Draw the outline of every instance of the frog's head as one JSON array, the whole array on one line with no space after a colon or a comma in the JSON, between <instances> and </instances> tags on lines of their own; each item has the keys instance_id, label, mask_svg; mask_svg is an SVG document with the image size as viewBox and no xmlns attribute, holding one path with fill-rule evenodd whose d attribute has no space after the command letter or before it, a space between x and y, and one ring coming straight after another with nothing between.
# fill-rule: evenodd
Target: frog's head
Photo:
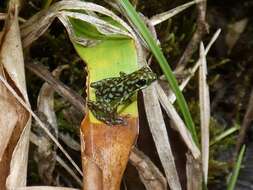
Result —
<instances>
[{"instance_id":1,"label":"frog's head","mask_svg":"<svg viewBox=\"0 0 253 190\"><path fill-rule=\"evenodd\" d=\"M136 78L135 82L136 86L140 89L146 88L148 86L157 79L156 73L152 72L152 70L147 67L144 67L139 70L138 70L136 74Z\"/></svg>"}]
</instances>

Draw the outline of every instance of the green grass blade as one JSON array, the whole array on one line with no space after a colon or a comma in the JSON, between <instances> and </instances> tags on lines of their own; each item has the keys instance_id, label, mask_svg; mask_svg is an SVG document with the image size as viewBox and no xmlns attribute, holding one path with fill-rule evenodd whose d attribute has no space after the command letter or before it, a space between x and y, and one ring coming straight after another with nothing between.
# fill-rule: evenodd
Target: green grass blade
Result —
<instances>
[{"instance_id":1,"label":"green grass blade","mask_svg":"<svg viewBox=\"0 0 253 190\"><path fill-rule=\"evenodd\" d=\"M183 115L186 125L190 131L196 144L199 145L198 141L195 127L190 113L186 102L183 95L178 86L177 80L176 79L166 59L161 50L157 45L156 41L152 36L150 32L135 10L131 4L128 0L119 0L120 5L121 5L126 12L133 23L137 28L148 45L153 54L156 58L159 63L162 70L168 81L171 88L175 94L177 98L177 102L180 109Z\"/></svg>"},{"instance_id":2,"label":"green grass blade","mask_svg":"<svg viewBox=\"0 0 253 190\"><path fill-rule=\"evenodd\" d=\"M242 161L244 153L245 153L246 146L244 145L243 145L240 151L236 164L233 170L233 173L229 181L228 185L227 190L234 190L236 182L237 182L237 180L241 166Z\"/></svg>"},{"instance_id":3,"label":"green grass blade","mask_svg":"<svg viewBox=\"0 0 253 190\"><path fill-rule=\"evenodd\" d=\"M240 126L236 124L237 125L223 132L219 135L214 138L210 143L210 146L212 146L217 143L224 139L225 138L232 134L240 129Z\"/></svg>"}]
</instances>

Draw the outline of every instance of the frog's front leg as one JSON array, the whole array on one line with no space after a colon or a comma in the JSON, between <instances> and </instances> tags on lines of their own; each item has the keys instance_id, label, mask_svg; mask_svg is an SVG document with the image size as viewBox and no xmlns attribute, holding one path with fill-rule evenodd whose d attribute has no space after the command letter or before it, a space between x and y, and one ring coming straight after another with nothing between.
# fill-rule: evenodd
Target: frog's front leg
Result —
<instances>
[{"instance_id":1,"label":"frog's front leg","mask_svg":"<svg viewBox=\"0 0 253 190\"><path fill-rule=\"evenodd\" d=\"M120 74L120 77L126 77L128 75L124 72L122 71L118 74Z\"/></svg>"},{"instance_id":2,"label":"frog's front leg","mask_svg":"<svg viewBox=\"0 0 253 190\"><path fill-rule=\"evenodd\" d=\"M103 85L103 81L95 81L97 82L92 82L90 85L91 88L98 89L102 87Z\"/></svg>"},{"instance_id":3,"label":"frog's front leg","mask_svg":"<svg viewBox=\"0 0 253 190\"><path fill-rule=\"evenodd\" d=\"M99 120L109 125L126 125L126 124L125 120L121 117L117 115L117 109L105 104L100 102L88 101L88 106L94 116Z\"/></svg>"}]
</instances>

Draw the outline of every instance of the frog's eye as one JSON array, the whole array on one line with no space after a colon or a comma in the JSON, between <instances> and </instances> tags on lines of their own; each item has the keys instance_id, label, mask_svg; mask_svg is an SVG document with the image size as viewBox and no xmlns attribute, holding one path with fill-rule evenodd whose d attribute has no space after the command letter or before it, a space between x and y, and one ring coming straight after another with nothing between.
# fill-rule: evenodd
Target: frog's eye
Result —
<instances>
[{"instance_id":1,"label":"frog's eye","mask_svg":"<svg viewBox=\"0 0 253 190\"><path fill-rule=\"evenodd\" d=\"M137 85L139 86L143 86L146 85L146 81L147 80L141 79L137 81Z\"/></svg>"}]
</instances>

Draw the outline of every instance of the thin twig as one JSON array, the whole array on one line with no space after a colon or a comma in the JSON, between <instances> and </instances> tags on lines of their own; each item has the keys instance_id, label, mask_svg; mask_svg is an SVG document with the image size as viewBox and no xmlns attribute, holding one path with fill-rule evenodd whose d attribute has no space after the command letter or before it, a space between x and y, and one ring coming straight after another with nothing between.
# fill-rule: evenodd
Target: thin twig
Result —
<instances>
[{"instance_id":1,"label":"thin twig","mask_svg":"<svg viewBox=\"0 0 253 190\"><path fill-rule=\"evenodd\" d=\"M236 153L239 153L240 150L243 143L244 143L246 134L247 134L247 130L248 130L253 119L253 89L252 89L249 102L248 105L248 107L245 115L243 121L242 126L241 126L237 142L236 147Z\"/></svg>"},{"instance_id":2,"label":"thin twig","mask_svg":"<svg viewBox=\"0 0 253 190\"><path fill-rule=\"evenodd\" d=\"M141 180L145 186L147 190L154 190L152 189L161 190L167 190L167 184L166 179L163 175L150 159L148 156L147 156L142 152L136 148L134 147L130 155L130 163L135 166L139 174Z\"/></svg>"},{"instance_id":3,"label":"thin twig","mask_svg":"<svg viewBox=\"0 0 253 190\"><path fill-rule=\"evenodd\" d=\"M62 158L57 155L56 158L57 162L72 176L81 187L82 187L83 183L82 185L82 180L78 177L72 169L73 168L70 168Z\"/></svg>"},{"instance_id":4,"label":"thin twig","mask_svg":"<svg viewBox=\"0 0 253 190\"><path fill-rule=\"evenodd\" d=\"M195 64L189 71L189 76L184 79L180 85L180 90L182 91L186 86L190 80L194 75L198 68L200 64L200 60L198 60ZM207 55L211 47L219 36L219 35L221 31L221 29L218 29L214 34L208 44L205 49L205 56ZM176 98L174 93L172 93L169 95L169 99L172 104L176 101Z\"/></svg>"},{"instance_id":5,"label":"thin twig","mask_svg":"<svg viewBox=\"0 0 253 190\"><path fill-rule=\"evenodd\" d=\"M150 21L151 25L156 26L156 25L161 23L165 21L166 20L167 20L176 15L182 11L190 7L191 6L200 2L204 0L194 0L179 6L175 8L165 12L152 16L152 18L150 18Z\"/></svg>"},{"instance_id":6,"label":"thin twig","mask_svg":"<svg viewBox=\"0 0 253 190\"><path fill-rule=\"evenodd\" d=\"M56 161L71 175L76 181L80 186L82 186L82 182L81 180L70 167L66 164L64 160L57 155L56 156ZM37 146L41 146L41 142L39 142L43 140L34 133L32 131L30 134L30 142L31 142Z\"/></svg>"},{"instance_id":7,"label":"thin twig","mask_svg":"<svg viewBox=\"0 0 253 190\"><path fill-rule=\"evenodd\" d=\"M67 86L60 81L54 78L50 72L43 66L38 64L28 63L25 64L25 65L27 69L45 81L52 85L56 92L61 96L69 101L73 106L79 110L84 114L85 114L85 102L83 98L77 93Z\"/></svg>"},{"instance_id":8,"label":"thin twig","mask_svg":"<svg viewBox=\"0 0 253 190\"><path fill-rule=\"evenodd\" d=\"M197 24L197 28L191 40L188 44L184 52L179 61L175 70L178 72L178 71L182 71L186 67L187 63L193 54L201 40L204 34L208 32L208 25L206 22L206 8L207 0L204 0L196 5L198 13Z\"/></svg>"},{"instance_id":9,"label":"thin twig","mask_svg":"<svg viewBox=\"0 0 253 190\"><path fill-rule=\"evenodd\" d=\"M5 20L7 17L7 13L0 13L0 20ZM19 17L18 16L18 20L23 23L26 22L26 19Z\"/></svg>"}]
</instances>

